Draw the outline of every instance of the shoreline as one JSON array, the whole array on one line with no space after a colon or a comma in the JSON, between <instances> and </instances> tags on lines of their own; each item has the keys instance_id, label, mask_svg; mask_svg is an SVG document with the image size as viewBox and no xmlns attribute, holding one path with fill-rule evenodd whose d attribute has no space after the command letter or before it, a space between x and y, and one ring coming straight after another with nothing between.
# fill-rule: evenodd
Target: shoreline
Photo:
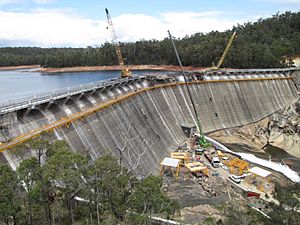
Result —
<instances>
[{"instance_id":1,"label":"shoreline","mask_svg":"<svg viewBox=\"0 0 300 225\"><path fill-rule=\"evenodd\" d=\"M40 65L21 65L19 66L0 66L0 71L5 70L12 70L23 69L27 69L40 68Z\"/></svg>"},{"instance_id":2,"label":"shoreline","mask_svg":"<svg viewBox=\"0 0 300 225\"><path fill-rule=\"evenodd\" d=\"M122 68L118 65L114 65L112 66L83 66L73 67L53 68L42 68L39 70L36 71L38 72L56 73L61 72L77 72L98 71L118 71ZM178 66L170 65L130 65L128 66L129 70L146 70L161 71L159 70L168 71L179 71L182 69ZM183 68L186 70L184 71L197 71L205 69L204 67L197 67L187 66Z\"/></svg>"},{"instance_id":3,"label":"shoreline","mask_svg":"<svg viewBox=\"0 0 300 225\"><path fill-rule=\"evenodd\" d=\"M23 66L5 66L1 67L0 65L0 70L9 70L24 69L28 69L37 68L34 72L56 73L71 72L79 72L98 71L110 71L121 70L121 67L117 65L111 66L79 66L73 67L51 68L43 68L39 66L41 65L25 65ZM128 66L129 70L148 70L159 71L161 70L166 71L181 71L181 69L179 66L169 65L130 65ZM184 70L187 71L198 71L206 69L206 67L202 67L184 66Z\"/></svg>"}]
</instances>

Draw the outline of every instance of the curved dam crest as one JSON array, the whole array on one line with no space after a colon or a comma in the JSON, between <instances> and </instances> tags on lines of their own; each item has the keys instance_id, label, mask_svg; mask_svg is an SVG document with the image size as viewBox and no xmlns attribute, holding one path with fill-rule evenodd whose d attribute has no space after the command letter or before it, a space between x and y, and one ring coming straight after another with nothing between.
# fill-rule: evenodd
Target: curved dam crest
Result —
<instances>
[{"instance_id":1,"label":"curved dam crest","mask_svg":"<svg viewBox=\"0 0 300 225\"><path fill-rule=\"evenodd\" d=\"M152 173L157 174L161 160L187 138L181 127L182 124L191 124L194 120L185 85L174 84L169 86L156 87L132 96L98 112L93 113L82 119L77 120L69 124L55 129L51 135L53 139L65 139L74 151L89 155L93 160L109 151L117 157L120 157L120 149L122 149L122 163L142 176ZM296 100L298 96L294 80L286 79L251 80L211 81L205 81L190 84L191 89L204 131L209 132L230 127L234 127L256 122L271 114ZM84 94L67 100L62 99L54 102L49 105L44 104L29 111L22 110L2 115L1 120L2 128L5 124L5 130L1 132L2 137L6 136L15 137L47 124L106 101L107 100L152 85L150 80L145 79L106 90L93 93L89 95ZM8 150L3 152L2 160L9 163L13 168L17 167L22 159L33 154L27 151L16 155Z\"/></svg>"}]
</instances>

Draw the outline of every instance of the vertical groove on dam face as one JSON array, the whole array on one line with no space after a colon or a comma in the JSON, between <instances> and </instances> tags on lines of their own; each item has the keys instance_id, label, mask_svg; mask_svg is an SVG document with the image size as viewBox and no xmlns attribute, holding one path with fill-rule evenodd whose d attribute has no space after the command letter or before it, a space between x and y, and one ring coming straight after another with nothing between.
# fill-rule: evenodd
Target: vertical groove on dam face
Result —
<instances>
[{"instance_id":1,"label":"vertical groove on dam face","mask_svg":"<svg viewBox=\"0 0 300 225\"><path fill-rule=\"evenodd\" d=\"M143 176L149 173L157 173L160 161L179 144L186 139L180 124L192 124L194 120L188 96L184 84L153 89L135 95L114 105L109 108L90 115L82 120L70 123L69 129L65 126L56 129L52 135L54 139L65 139L70 145L73 151L88 154L94 159L110 151L119 158L119 151L115 148L123 148L127 139L127 145L122 154L123 163ZM191 89L204 131L209 132L220 129L244 125L255 122L271 114L294 101L297 97L297 92L292 80L285 79L281 80L242 81L222 82L213 82L190 84ZM70 114L104 101L98 96L104 96L108 93L98 93L79 99L68 100L65 104L57 102L46 109L35 109L28 113L11 112L11 134L18 135ZM21 152L24 156L16 155L8 150L5 155L9 155L17 166L21 159L30 154ZM110 95L119 93L110 91ZM125 93L124 89L120 92Z\"/></svg>"}]
</instances>

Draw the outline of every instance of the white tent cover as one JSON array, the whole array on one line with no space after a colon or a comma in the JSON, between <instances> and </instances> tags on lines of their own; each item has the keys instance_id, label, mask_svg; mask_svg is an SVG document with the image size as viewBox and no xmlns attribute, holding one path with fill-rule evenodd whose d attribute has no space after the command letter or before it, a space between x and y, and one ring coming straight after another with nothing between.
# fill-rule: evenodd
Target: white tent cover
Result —
<instances>
[{"instance_id":1,"label":"white tent cover","mask_svg":"<svg viewBox=\"0 0 300 225\"><path fill-rule=\"evenodd\" d=\"M266 177L270 175L271 173L271 172L261 168L257 167L252 167L254 168L249 169L250 172L258 175L262 177Z\"/></svg>"},{"instance_id":2,"label":"white tent cover","mask_svg":"<svg viewBox=\"0 0 300 225\"><path fill-rule=\"evenodd\" d=\"M161 163L161 165L166 166L177 167L180 161L179 159L175 159L166 157Z\"/></svg>"}]
</instances>

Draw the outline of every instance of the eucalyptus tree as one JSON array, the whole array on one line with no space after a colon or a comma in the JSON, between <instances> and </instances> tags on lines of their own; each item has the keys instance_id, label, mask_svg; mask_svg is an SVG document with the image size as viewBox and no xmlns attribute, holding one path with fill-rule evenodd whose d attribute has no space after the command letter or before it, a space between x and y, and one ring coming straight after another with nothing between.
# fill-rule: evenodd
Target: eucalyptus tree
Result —
<instances>
[{"instance_id":1,"label":"eucalyptus tree","mask_svg":"<svg viewBox=\"0 0 300 225\"><path fill-rule=\"evenodd\" d=\"M44 170L45 178L51 182L51 184L57 195L61 194L63 201L63 206L68 209L69 218L71 219L71 223L74 224L74 215L73 211L75 202L76 195L81 188L84 184L83 174L85 174L86 167L87 161L83 156L77 153L61 148L56 150L49 158L45 166Z\"/></svg>"},{"instance_id":2,"label":"eucalyptus tree","mask_svg":"<svg viewBox=\"0 0 300 225\"><path fill-rule=\"evenodd\" d=\"M21 205L19 199L18 192L18 181L16 173L7 165L0 164L0 221L5 224L8 225L12 223L15 225L18 224L18 216L19 212L21 209Z\"/></svg>"},{"instance_id":3,"label":"eucalyptus tree","mask_svg":"<svg viewBox=\"0 0 300 225\"><path fill-rule=\"evenodd\" d=\"M39 201L41 200L41 182L40 178L41 178L42 169L37 159L38 158L33 157L24 160L21 162L17 170L18 177L21 182L23 183L25 191L26 191L25 203L27 219L27 223L31 225L33 224L33 216L32 209L34 205L36 209L38 209L39 209L39 205L43 202ZM35 215L39 213L36 213L37 210L36 210L35 211Z\"/></svg>"}]
</instances>

